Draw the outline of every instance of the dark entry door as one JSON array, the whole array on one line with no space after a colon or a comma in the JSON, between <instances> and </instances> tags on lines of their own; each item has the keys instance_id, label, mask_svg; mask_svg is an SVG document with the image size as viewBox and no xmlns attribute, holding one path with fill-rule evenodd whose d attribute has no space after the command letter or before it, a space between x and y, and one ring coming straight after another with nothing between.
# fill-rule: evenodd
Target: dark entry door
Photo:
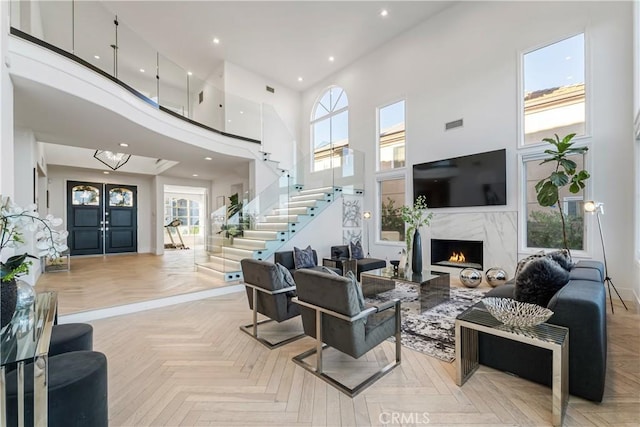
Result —
<instances>
[{"instance_id":1,"label":"dark entry door","mask_svg":"<svg viewBox=\"0 0 640 427\"><path fill-rule=\"evenodd\" d=\"M105 187L105 253L137 252L137 186L106 184Z\"/></svg>"},{"instance_id":2,"label":"dark entry door","mask_svg":"<svg viewBox=\"0 0 640 427\"><path fill-rule=\"evenodd\" d=\"M68 244L71 255L79 255L100 254L104 253L103 244L103 183L98 183L69 181L67 185L67 228L69 233Z\"/></svg>"}]
</instances>

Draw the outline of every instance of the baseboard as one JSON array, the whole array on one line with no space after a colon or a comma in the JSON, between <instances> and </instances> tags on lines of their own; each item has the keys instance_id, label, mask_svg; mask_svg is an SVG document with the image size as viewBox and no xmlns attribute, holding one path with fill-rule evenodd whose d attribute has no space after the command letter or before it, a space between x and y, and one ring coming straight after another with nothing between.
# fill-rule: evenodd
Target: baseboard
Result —
<instances>
[{"instance_id":1,"label":"baseboard","mask_svg":"<svg viewBox=\"0 0 640 427\"><path fill-rule=\"evenodd\" d=\"M177 304L225 295L237 292L244 291L244 285L234 285L202 291L179 295L147 301L99 309L59 316L58 321L61 324L68 323L87 322L100 319L129 314L149 310L155 309Z\"/></svg>"}]
</instances>

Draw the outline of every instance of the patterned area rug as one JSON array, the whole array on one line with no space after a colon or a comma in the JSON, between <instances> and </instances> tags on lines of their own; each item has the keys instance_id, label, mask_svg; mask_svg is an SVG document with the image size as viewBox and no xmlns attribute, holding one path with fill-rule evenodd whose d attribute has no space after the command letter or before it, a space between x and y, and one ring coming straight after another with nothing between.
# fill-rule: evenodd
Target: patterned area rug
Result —
<instances>
[{"instance_id":1,"label":"patterned area rug","mask_svg":"<svg viewBox=\"0 0 640 427\"><path fill-rule=\"evenodd\" d=\"M367 298L367 302L373 303L388 300L394 298L400 298L402 305L402 345L427 354L447 362L455 361L455 320L456 316L472 305L481 300L488 289L450 288L450 300L420 314L418 286L402 283L396 283L395 289L382 293L372 298Z\"/></svg>"}]
</instances>

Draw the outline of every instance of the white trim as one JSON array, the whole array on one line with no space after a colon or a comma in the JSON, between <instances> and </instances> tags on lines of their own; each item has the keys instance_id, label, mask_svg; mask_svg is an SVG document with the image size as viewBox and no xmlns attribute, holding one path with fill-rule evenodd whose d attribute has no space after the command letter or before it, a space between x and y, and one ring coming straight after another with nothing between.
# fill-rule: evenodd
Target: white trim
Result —
<instances>
[{"instance_id":1,"label":"white trim","mask_svg":"<svg viewBox=\"0 0 640 427\"><path fill-rule=\"evenodd\" d=\"M405 199L405 204L407 204L407 184L406 169L404 168L401 170L394 169L389 171L385 171L375 176L375 216L376 220L375 227L375 235L374 244L378 245L379 244L387 246L405 246L405 236L401 236L401 240L396 242L393 241L381 240L379 231L381 231L381 203L382 205L381 196L381 182L392 180L404 179L405 183L405 189L404 193Z\"/></svg>"},{"instance_id":2,"label":"white trim","mask_svg":"<svg viewBox=\"0 0 640 427\"><path fill-rule=\"evenodd\" d=\"M234 285L202 291L179 295L147 301L100 309L64 315L60 316L58 320L60 324L68 323L85 322L112 317L140 312L198 300L220 296L243 291L245 285Z\"/></svg>"}]
</instances>

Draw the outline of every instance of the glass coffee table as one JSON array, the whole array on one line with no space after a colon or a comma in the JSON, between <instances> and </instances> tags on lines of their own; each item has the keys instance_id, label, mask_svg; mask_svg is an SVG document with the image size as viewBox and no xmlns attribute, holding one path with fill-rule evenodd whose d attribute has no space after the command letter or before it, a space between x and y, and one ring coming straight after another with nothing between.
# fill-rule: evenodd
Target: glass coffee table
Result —
<instances>
[{"instance_id":1,"label":"glass coffee table","mask_svg":"<svg viewBox=\"0 0 640 427\"><path fill-rule=\"evenodd\" d=\"M360 273L363 293L365 297L371 297L381 293L395 288L396 282L412 283L419 286L420 304L420 310L423 311L427 310L450 299L450 277L449 273L430 270L423 270L422 274L417 274L410 272L405 272L401 270L396 272L391 269L378 269Z\"/></svg>"}]
</instances>

